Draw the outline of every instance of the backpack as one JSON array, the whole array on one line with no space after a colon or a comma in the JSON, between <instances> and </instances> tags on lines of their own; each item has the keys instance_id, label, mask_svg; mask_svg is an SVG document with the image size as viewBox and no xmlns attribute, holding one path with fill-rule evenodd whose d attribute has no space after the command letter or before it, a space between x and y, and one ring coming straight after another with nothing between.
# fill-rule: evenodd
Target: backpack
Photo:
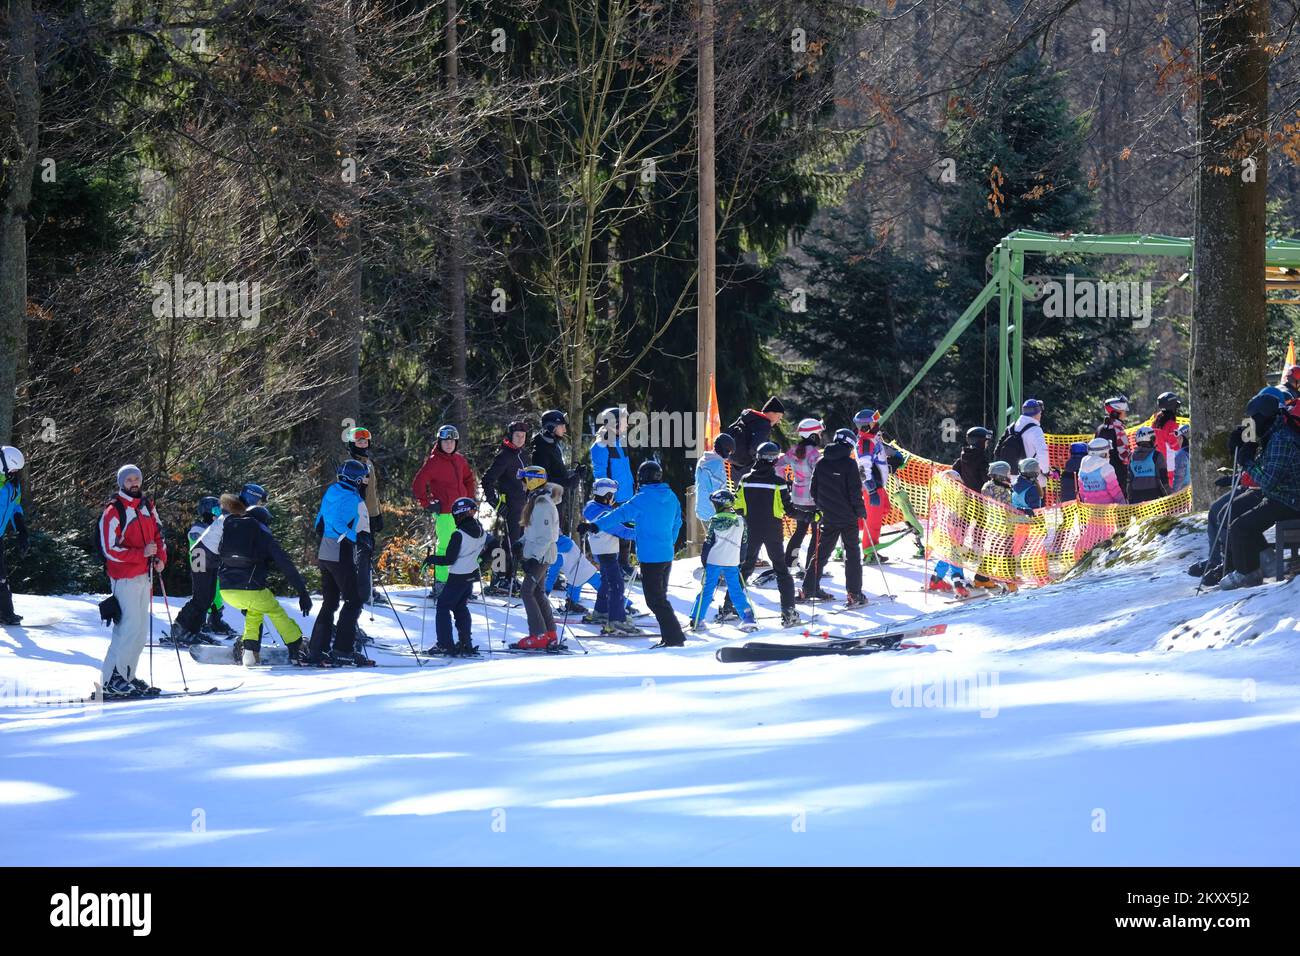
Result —
<instances>
[{"instance_id":1,"label":"backpack","mask_svg":"<svg viewBox=\"0 0 1300 956\"><path fill-rule=\"evenodd\" d=\"M96 521L94 536L98 544L102 566L107 574L108 558L101 535L100 522L102 518L104 508L113 507L117 515L119 526L116 544L120 544L122 532L126 522L125 506L116 495L104 503L104 507L100 509L99 516Z\"/></svg>"},{"instance_id":2,"label":"backpack","mask_svg":"<svg viewBox=\"0 0 1300 956\"><path fill-rule=\"evenodd\" d=\"M735 450L732 457L740 461L753 461L750 446L750 439L743 412L738 419L726 428L726 432L731 435L735 442Z\"/></svg>"},{"instance_id":3,"label":"backpack","mask_svg":"<svg viewBox=\"0 0 1300 956\"><path fill-rule=\"evenodd\" d=\"M1019 462L1026 457L1023 435L1031 427L1042 427L1036 422L1027 423L1019 432L1015 430L1014 424L1008 426L995 447L991 461L1006 461L1010 465L1013 474L1019 474Z\"/></svg>"}]
</instances>

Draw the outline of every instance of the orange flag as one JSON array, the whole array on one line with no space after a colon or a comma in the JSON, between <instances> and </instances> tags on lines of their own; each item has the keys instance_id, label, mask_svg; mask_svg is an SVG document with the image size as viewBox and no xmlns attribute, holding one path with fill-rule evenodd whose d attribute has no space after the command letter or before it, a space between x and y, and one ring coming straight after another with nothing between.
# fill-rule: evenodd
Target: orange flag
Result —
<instances>
[{"instance_id":1,"label":"orange flag","mask_svg":"<svg viewBox=\"0 0 1300 956\"><path fill-rule=\"evenodd\" d=\"M1296 358L1294 340L1293 338L1289 340L1289 345L1284 363L1279 386L1286 386L1286 370L1290 367L1296 364Z\"/></svg>"},{"instance_id":2,"label":"orange flag","mask_svg":"<svg viewBox=\"0 0 1300 956\"><path fill-rule=\"evenodd\" d=\"M710 375L709 388L709 396L707 414L707 420L705 424L705 449L711 449L714 441L721 432L720 416L713 375Z\"/></svg>"}]
</instances>

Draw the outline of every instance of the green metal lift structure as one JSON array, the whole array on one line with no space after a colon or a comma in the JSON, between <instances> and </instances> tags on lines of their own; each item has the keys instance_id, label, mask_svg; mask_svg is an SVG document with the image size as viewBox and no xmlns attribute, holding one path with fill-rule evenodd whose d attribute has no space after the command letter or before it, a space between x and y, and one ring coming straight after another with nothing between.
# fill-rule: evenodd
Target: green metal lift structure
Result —
<instances>
[{"instance_id":1,"label":"green metal lift structure","mask_svg":"<svg viewBox=\"0 0 1300 956\"><path fill-rule=\"evenodd\" d=\"M1059 234L1019 229L1001 239L992 254L992 276L906 386L881 415L882 421L892 415L926 374L945 355L990 302L997 299L999 320L998 393L998 434L1018 416L1023 397L1023 316L1025 299L1034 297L1034 291L1024 282L1026 255L1114 255L1194 259L1194 243L1191 238L1138 234ZM1266 291L1300 291L1300 239L1274 239L1265 241ZM1268 299L1272 302L1300 305L1300 299Z\"/></svg>"}]
</instances>

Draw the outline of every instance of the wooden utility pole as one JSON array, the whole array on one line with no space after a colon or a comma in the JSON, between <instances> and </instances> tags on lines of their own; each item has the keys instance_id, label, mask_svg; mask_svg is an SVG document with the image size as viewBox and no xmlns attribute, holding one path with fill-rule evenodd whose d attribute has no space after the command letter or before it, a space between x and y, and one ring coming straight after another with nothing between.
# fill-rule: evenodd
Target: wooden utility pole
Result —
<instances>
[{"instance_id":1,"label":"wooden utility pole","mask_svg":"<svg viewBox=\"0 0 1300 956\"><path fill-rule=\"evenodd\" d=\"M697 412L707 416L709 400L709 383L715 372L716 335L716 221L714 109L714 7L713 0L701 0L698 34L698 102L697 106L698 176L697 383Z\"/></svg>"},{"instance_id":2,"label":"wooden utility pole","mask_svg":"<svg viewBox=\"0 0 1300 956\"><path fill-rule=\"evenodd\" d=\"M450 178L451 207L450 211L450 238L447 260L448 303L450 315L449 328L452 353L451 386L453 402L452 419L460 428L468 428L467 346L465 280L465 227L463 219L463 198L459 154L454 158ZM459 112L457 9L456 0L446 0L446 80L454 111Z\"/></svg>"}]
</instances>

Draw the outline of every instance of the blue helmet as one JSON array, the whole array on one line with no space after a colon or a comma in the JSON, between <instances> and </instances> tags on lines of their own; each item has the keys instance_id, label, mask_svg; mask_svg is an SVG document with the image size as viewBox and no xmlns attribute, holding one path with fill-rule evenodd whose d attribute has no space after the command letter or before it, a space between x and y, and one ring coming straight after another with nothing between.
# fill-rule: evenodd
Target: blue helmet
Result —
<instances>
[{"instance_id":1,"label":"blue helmet","mask_svg":"<svg viewBox=\"0 0 1300 956\"><path fill-rule=\"evenodd\" d=\"M251 507L264 504L267 502L269 496L265 488L258 484L249 482L244 485L239 494L239 498L243 501L245 505Z\"/></svg>"},{"instance_id":2,"label":"blue helmet","mask_svg":"<svg viewBox=\"0 0 1300 956\"><path fill-rule=\"evenodd\" d=\"M1070 446L1070 451L1071 455L1085 456L1088 452L1088 443L1084 442L1073 442Z\"/></svg>"},{"instance_id":3,"label":"blue helmet","mask_svg":"<svg viewBox=\"0 0 1300 956\"><path fill-rule=\"evenodd\" d=\"M366 463L353 459L349 459L341 464L338 468L336 474L339 483L358 491L360 491L368 479L369 471Z\"/></svg>"},{"instance_id":4,"label":"blue helmet","mask_svg":"<svg viewBox=\"0 0 1300 956\"><path fill-rule=\"evenodd\" d=\"M864 408L856 413L853 420L855 425L861 430L873 430L878 424L880 420L880 414L878 410L870 408Z\"/></svg>"},{"instance_id":5,"label":"blue helmet","mask_svg":"<svg viewBox=\"0 0 1300 956\"><path fill-rule=\"evenodd\" d=\"M1262 389L1251 399L1246 408L1246 414L1252 418L1263 419L1270 419L1291 400L1291 396L1281 388L1274 386L1269 386Z\"/></svg>"},{"instance_id":6,"label":"blue helmet","mask_svg":"<svg viewBox=\"0 0 1300 956\"><path fill-rule=\"evenodd\" d=\"M1031 398L1024 401L1022 405L1022 414L1029 415L1033 415L1041 413L1045 407L1044 403L1040 400L1035 398Z\"/></svg>"},{"instance_id":7,"label":"blue helmet","mask_svg":"<svg viewBox=\"0 0 1300 956\"><path fill-rule=\"evenodd\" d=\"M603 477L596 480L592 486L592 491L593 497L602 497L608 494L615 494L618 490L618 482L611 478Z\"/></svg>"},{"instance_id":8,"label":"blue helmet","mask_svg":"<svg viewBox=\"0 0 1300 956\"><path fill-rule=\"evenodd\" d=\"M477 503L474 498L464 497L459 497L453 503L451 509L451 514L455 517L460 517L467 514L474 514L477 510Z\"/></svg>"}]
</instances>

